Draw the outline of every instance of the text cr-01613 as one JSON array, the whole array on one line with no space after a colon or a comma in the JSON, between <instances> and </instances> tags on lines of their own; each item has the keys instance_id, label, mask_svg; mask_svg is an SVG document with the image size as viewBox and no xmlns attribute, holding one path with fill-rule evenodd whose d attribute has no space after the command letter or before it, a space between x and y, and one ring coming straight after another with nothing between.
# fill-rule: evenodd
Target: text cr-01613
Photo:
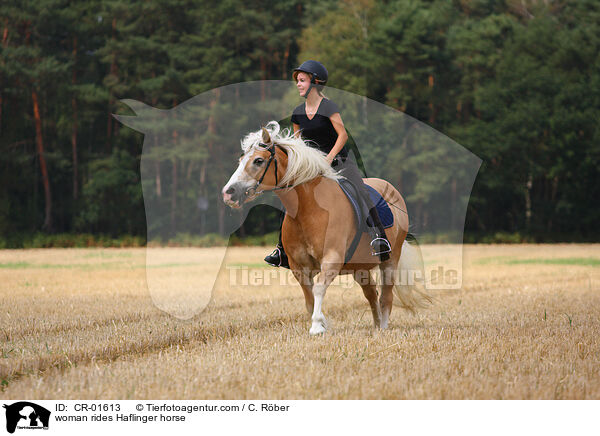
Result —
<instances>
[{"instance_id":1,"label":"text cr-01613","mask_svg":"<svg viewBox=\"0 0 600 436\"><path fill-rule=\"evenodd\" d=\"M76 403L74 406L74 410L77 411L104 412L111 411L116 412L121 411L120 404L103 404L93 403L89 404L81 403Z\"/></svg>"}]
</instances>

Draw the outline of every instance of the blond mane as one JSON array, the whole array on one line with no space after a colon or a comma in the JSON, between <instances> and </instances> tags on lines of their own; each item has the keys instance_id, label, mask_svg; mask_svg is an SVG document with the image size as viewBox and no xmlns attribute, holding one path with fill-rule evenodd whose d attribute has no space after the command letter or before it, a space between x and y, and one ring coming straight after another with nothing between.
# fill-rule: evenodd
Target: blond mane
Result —
<instances>
[{"instance_id":1,"label":"blond mane","mask_svg":"<svg viewBox=\"0 0 600 436\"><path fill-rule=\"evenodd\" d=\"M270 121L265 128L269 132L272 142L281 146L285 149L288 155L288 164L286 172L278 185L283 186L290 184L297 185L308 181L320 176L334 180L338 180L344 178L340 174L333 170L325 158L327 156L323 152L306 144L304 140L300 138L296 138L293 132L288 128L281 130L278 122L274 121ZM257 150L262 148L258 145L262 142L262 129L255 132L251 132L242 139L241 144L241 148L245 154L252 150Z\"/></svg>"}]
</instances>

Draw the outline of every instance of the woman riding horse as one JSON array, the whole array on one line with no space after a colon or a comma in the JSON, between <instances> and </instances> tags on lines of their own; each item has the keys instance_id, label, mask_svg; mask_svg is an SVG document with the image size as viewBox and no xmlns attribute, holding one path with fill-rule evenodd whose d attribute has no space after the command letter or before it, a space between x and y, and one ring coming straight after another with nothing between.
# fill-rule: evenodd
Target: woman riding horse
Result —
<instances>
[{"instance_id":1,"label":"woman riding horse","mask_svg":"<svg viewBox=\"0 0 600 436\"><path fill-rule=\"evenodd\" d=\"M290 267L303 291L307 310L312 316L311 335L322 334L328 329L322 306L326 290L338 274L353 274L370 304L375 328L385 329L388 325L394 293L399 300L400 306L412 311L430 299L414 287L416 280L423 278L419 247L405 242L409 223L404 200L398 191L389 183L380 179L366 179L367 183L381 194L386 202L392 206L393 224L387 231L392 249L386 261L373 260L369 239L362 233L353 255L349 253L357 231L357 224L351 204L338 183L342 176L331 167L323 152L307 145L303 139L286 129L281 132L278 122L271 122L261 130L249 133L242 141L243 154L235 171L222 190L223 201L231 207L238 208L265 192L274 191L286 209L282 230L282 240L288 253ZM369 273L377 266L381 273L381 292L378 300L377 287Z\"/></svg>"},{"instance_id":2,"label":"woman riding horse","mask_svg":"<svg viewBox=\"0 0 600 436\"><path fill-rule=\"evenodd\" d=\"M294 70L293 75L299 94L307 100L294 109L291 119L296 138L300 135L311 145L324 152L329 163L336 171L352 182L369 211L373 226L369 228L372 235L371 247L374 255L378 255L383 262L388 259L391 248L376 208L371 199L355 161L350 158L345 144L348 138L338 107L335 103L324 97L322 90L328 79L328 72L322 63L309 59ZM272 266L290 267L281 239L281 225L283 221L283 211L280 220L279 243L271 254L265 257L265 261Z\"/></svg>"}]
</instances>

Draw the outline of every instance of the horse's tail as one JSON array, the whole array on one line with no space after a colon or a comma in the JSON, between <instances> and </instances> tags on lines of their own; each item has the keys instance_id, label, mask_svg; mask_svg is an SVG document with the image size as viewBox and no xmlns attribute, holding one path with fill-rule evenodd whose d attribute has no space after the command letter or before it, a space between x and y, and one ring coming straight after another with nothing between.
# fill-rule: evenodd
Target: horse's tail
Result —
<instances>
[{"instance_id":1,"label":"horse's tail","mask_svg":"<svg viewBox=\"0 0 600 436\"><path fill-rule=\"evenodd\" d=\"M401 307L414 313L416 309L428 307L433 301L432 297L426 293L424 285L425 281L423 260L420 247L416 239L412 234L408 233L403 243L401 254L399 261L398 280L395 281L394 292Z\"/></svg>"}]
</instances>

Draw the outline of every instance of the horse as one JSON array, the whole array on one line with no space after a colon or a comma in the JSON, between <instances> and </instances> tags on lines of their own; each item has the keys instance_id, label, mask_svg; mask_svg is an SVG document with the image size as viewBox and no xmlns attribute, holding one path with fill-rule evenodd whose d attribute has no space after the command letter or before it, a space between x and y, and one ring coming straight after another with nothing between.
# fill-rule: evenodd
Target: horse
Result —
<instances>
[{"instance_id":1,"label":"horse","mask_svg":"<svg viewBox=\"0 0 600 436\"><path fill-rule=\"evenodd\" d=\"M291 271L303 290L306 306L312 321L309 333L316 336L327 331L327 322L322 310L323 301L327 288L339 274L352 274L361 287L371 309L374 328L387 329L395 293L401 307L412 312L417 308L426 306L431 300L426 293L418 290L415 281L422 277L422 259L418 245L409 244L407 240L409 222L404 199L389 182L376 178L367 178L363 181L378 191L392 208L395 223L385 231L392 248L389 259L384 261L371 254L370 239L364 232L350 260L345 262L346 253L354 238L358 226L350 202L337 182L344 177L332 168L322 152L312 147L288 129L280 130L278 122L272 121L259 130L248 134L241 141L242 154L237 168L222 190L223 201L232 208L238 208L265 192L275 192L287 211L282 226L282 242L287 254ZM381 291L379 299L376 286L369 272L377 267L380 271ZM399 271L411 271L413 275L400 274ZM411 283L404 283L407 277Z\"/></svg>"}]
</instances>

